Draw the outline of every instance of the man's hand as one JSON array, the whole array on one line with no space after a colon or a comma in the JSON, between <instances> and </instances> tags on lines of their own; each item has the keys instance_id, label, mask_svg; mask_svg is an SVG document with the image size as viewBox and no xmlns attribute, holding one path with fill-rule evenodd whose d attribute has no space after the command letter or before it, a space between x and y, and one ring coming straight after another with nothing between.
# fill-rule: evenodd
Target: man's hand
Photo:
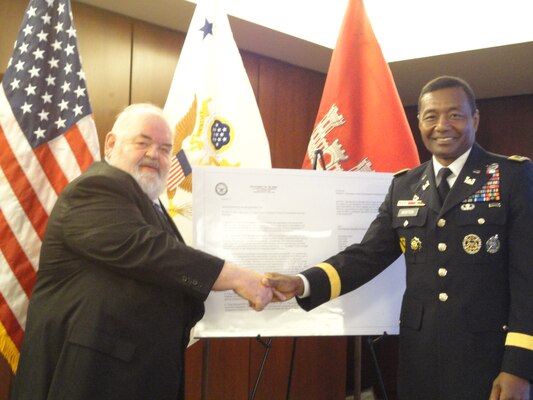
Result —
<instances>
[{"instance_id":1,"label":"man's hand","mask_svg":"<svg viewBox=\"0 0 533 400\"><path fill-rule=\"evenodd\" d=\"M489 400L533 400L533 399L530 399L530 385L529 381L509 373L501 372L494 381L491 393Z\"/></svg>"},{"instance_id":2,"label":"man's hand","mask_svg":"<svg viewBox=\"0 0 533 400\"><path fill-rule=\"evenodd\" d=\"M271 302L273 295L272 289L265 286L262 282L265 276L262 274L252 270L238 266L230 262L226 262L223 267L219 276L215 282L212 289L216 291L231 290L249 302L250 307L257 311L261 311Z\"/></svg>"},{"instance_id":3,"label":"man's hand","mask_svg":"<svg viewBox=\"0 0 533 400\"><path fill-rule=\"evenodd\" d=\"M263 278L263 284L271 288L274 295L272 302L286 301L291 299L296 296L301 296L304 292L304 284L302 278L296 275L285 275L277 273L267 273L265 278Z\"/></svg>"}]
</instances>

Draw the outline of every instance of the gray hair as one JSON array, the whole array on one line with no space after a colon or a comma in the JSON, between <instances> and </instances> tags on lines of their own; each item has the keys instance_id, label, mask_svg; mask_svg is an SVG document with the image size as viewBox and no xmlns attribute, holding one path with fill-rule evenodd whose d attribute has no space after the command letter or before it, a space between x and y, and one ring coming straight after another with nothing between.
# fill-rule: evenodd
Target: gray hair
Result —
<instances>
[{"instance_id":1,"label":"gray hair","mask_svg":"<svg viewBox=\"0 0 533 400\"><path fill-rule=\"evenodd\" d=\"M168 123L167 117L163 110L159 107L153 104L149 103L137 103L128 106L121 111L117 116L114 124L112 128L112 132L118 137L126 136L128 132L128 124L131 117L141 114L149 114L161 117L164 120Z\"/></svg>"}]
</instances>

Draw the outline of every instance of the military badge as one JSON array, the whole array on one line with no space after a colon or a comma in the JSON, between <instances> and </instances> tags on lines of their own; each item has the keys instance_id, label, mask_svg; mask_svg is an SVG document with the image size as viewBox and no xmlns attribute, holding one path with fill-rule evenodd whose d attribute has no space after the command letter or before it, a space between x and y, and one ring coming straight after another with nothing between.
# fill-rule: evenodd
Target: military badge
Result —
<instances>
[{"instance_id":1,"label":"military badge","mask_svg":"<svg viewBox=\"0 0 533 400\"><path fill-rule=\"evenodd\" d=\"M472 185L474 184L476 180L475 178L471 178L468 176L467 176L464 181L465 184Z\"/></svg>"},{"instance_id":2,"label":"military badge","mask_svg":"<svg viewBox=\"0 0 533 400\"><path fill-rule=\"evenodd\" d=\"M465 252L472 255L478 253L481 248L482 244L480 237L474 234L470 234L466 236L465 236L462 243Z\"/></svg>"},{"instance_id":3,"label":"military badge","mask_svg":"<svg viewBox=\"0 0 533 400\"><path fill-rule=\"evenodd\" d=\"M417 237L416 236L412 238L410 244L411 250L414 252L420 252L422 248L422 244L421 240Z\"/></svg>"},{"instance_id":4,"label":"military badge","mask_svg":"<svg viewBox=\"0 0 533 400\"><path fill-rule=\"evenodd\" d=\"M499 168L499 164L498 163L494 163L487 166L487 174L493 174L497 172Z\"/></svg>"},{"instance_id":5,"label":"military badge","mask_svg":"<svg viewBox=\"0 0 533 400\"><path fill-rule=\"evenodd\" d=\"M496 234L488 239L486 243L486 251L491 254L494 254L498 252L500 248L500 241L498 235Z\"/></svg>"}]
</instances>

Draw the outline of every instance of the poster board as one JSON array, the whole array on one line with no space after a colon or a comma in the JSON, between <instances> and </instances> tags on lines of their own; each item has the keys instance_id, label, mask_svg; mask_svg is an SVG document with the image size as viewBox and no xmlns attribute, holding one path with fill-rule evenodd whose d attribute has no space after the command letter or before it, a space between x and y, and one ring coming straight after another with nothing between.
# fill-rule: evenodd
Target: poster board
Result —
<instances>
[{"instance_id":1,"label":"poster board","mask_svg":"<svg viewBox=\"0 0 533 400\"><path fill-rule=\"evenodd\" d=\"M261 272L276 272L295 274L335 254L352 243L359 242L373 219L386 194L393 174L370 172L343 172L306 170L200 167L194 169L193 202L193 230L194 246L215 255ZM198 338L223 337L327 336L397 334L401 300L405 287L405 264L402 256L373 280L360 288L308 312L301 309L294 299L284 303L272 303L261 313L250 309L247 302L231 292L211 292L206 302L206 315L196 326L194 335Z\"/></svg>"}]
</instances>

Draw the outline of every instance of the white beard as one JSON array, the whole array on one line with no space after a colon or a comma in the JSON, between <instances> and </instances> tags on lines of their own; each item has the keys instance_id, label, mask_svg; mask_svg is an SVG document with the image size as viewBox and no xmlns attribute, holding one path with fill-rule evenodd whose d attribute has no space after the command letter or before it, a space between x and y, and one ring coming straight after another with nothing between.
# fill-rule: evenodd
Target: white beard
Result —
<instances>
[{"instance_id":1,"label":"white beard","mask_svg":"<svg viewBox=\"0 0 533 400\"><path fill-rule=\"evenodd\" d=\"M141 172L140 169L141 161L134 169L131 174L137 182L141 188L147 195L151 200L156 201L163 192L166 187L166 184L168 172L163 174L160 169L158 173L145 172Z\"/></svg>"}]
</instances>

